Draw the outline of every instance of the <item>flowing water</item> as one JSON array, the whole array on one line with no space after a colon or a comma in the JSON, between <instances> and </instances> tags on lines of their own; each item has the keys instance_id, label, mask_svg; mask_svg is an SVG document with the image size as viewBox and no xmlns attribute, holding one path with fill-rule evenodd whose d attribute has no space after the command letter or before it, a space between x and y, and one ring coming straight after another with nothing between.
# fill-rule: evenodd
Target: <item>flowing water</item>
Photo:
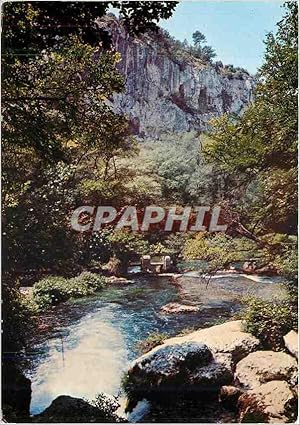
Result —
<instances>
[{"instance_id":1,"label":"flowing water","mask_svg":"<svg viewBox=\"0 0 300 425\"><path fill-rule=\"evenodd\" d=\"M280 293L280 286L275 279L261 278L250 280L247 276L237 275L220 275L210 281L208 285L194 272L185 275L179 279L180 286L173 286L167 277L134 278L134 283L123 287L110 287L93 297L71 301L60 305L45 315L44 319L49 325L46 331L36 337L34 352L30 353L31 365L27 374L32 382L31 414L36 414L44 410L58 395L68 395L93 400L99 391L118 396L120 392L122 375L132 360L139 355L137 344L155 331L174 335L187 328L208 326L232 315L240 307L239 300L241 295L254 294L268 298ZM200 311L196 314L166 315L160 312L161 306L174 301L198 306Z\"/></svg>"}]
</instances>

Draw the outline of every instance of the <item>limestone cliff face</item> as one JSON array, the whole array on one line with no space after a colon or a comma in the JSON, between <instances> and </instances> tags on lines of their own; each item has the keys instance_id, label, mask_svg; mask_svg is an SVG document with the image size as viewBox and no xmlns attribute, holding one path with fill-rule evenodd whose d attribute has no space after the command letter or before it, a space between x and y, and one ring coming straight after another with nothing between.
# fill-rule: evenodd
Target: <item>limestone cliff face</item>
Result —
<instances>
[{"instance_id":1,"label":"limestone cliff face","mask_svg":"<svg viewBox=\"0 0 300 425\"><path fill-rule=\"evenodd\" d=\"M254 86L254 78L245 72L228 73L224 67L201 63L198 59L192 57L188 60L181 61L176 58L172 57L172 52L163 51L160 44L150 34L137 38L130 37L118 20L108 17L105 21L105 26L110 28L114 47L123 57L118 67L126 80L126 93L115 95L114 104L116 110L125 113L130 117L133 132L143 137L159 137L162 133L173 132L185 132L193 130L205 130L210 119L225 112L236 113L240 114L252 99L252 94Z\"/></svg>"}]
</instances>

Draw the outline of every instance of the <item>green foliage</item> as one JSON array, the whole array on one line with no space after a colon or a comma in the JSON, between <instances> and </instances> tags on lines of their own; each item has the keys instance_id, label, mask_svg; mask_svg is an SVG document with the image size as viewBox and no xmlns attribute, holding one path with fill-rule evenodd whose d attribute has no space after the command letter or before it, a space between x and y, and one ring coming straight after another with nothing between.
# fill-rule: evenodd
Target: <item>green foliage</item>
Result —
<instances>
[{"instance_id":1,"label":"green foliage","mask_svg":"<svg viewBox=\"0 0 300 425\"><path fill-rule=\"evenodd\" d=\"M194 56L203 60L209 62L216 56L216 54L211 46L205 45L201 45L206 42L206 36L199 31L195 31L192 36L194 44L194 49L192 49L192 54L193 52Z\"/></svg>"},{"instance_id":2,"label":"green foliage","mask_svg":"<svg viewBox=\"0 0 300 425\"><path fill-rule=\"evenodd\" d=\"M75 246L75 235L69 230L67 212L71 209L74 201L74 195L70 187L74 172L73 168L62 163L58 163L54 168L49 166L42 169L36 170L37 175L30 180L29 176L22 193L18 192L13 193L11 188L5 195L3 216L4 220L3 249L4 270L20 273L27 269L46 268L56 269L58 273L63 267L65 272L76 269L76 262L71 261L74 257L72 253Z\"/></svg>"},{"instance_id":3,"label":"green foliage","mask_svg":"<svg viewBox=\"0 0 300 425\"><path fill-rule=\"evenodd\" d=\"M184 246L183 255L186 260L196 260L198 259L203 260L208 263L206 272L214 272L218 270L226 268L232 263L244 261L250 258L258 255L257 245L252 241L245 238L233 238L224 234L211 235L206 233L198 233L198 234L188 239Z\"/></svg>"},{"instance_id":4,"label":"green foliage","mask_svg":"<svg viewBox=\"0 0 300 425\"><path fill-rule=\"evenodd\" d=\"M106 282L104 277L100 275L94 273L88 272L82 272L80 275L70 280L71 285L73 289L72 290L72 297L83 296L89 295L104 288L106 286Z\"/></svg>"},{"instance_id":5,"label":"green foliage","mask_svg":"<svg viewBox=\"0 0 300 425\"><path fill-rule=\"evenodd\" d=\"M35 284L33 288L33 296L36 303L41 310L58 304L71 298L84 297L92 294L104 288L105 286L105 278L99 275L88 272L84 272L76 277L71 279L67 279L57 276L53 276L43 279Z\"/></svg>"},{"instance_id":6,"label":"green foliage","mask_svg":"<svg viewBox=\"0 0 300 425\"><path fill-rule=\"evenodd\" d=\"M149 248L148 244L143 235L135 232L128 231L125 229L120 230L114 230L109 234L108 239L111 245L111 250L114 255L120 260L122 264L127 264L132 255L137 254L143 255L147 253Z\"/></svg>"},{"instance_id":7,"label":"green foliage","mask_svg":"<svg viewBox=\"0 0 300 425\"><path fill-rule=\"evenodd\" d=\"M205 148L205 157L223 173L228 189L231 193L230 199L231 205L241 213L242 217L261 234L272 231L283 233L296 233L296 212L297 172L296 168L297 146L297 3L293 2L286 3L287 13L283 20L278 24L277 35L269 34L266 41L266 50L265 61L258 75L258 81L255 92L255 102L239 117L233 117L225 115L213 121L210 135L211 139ZM247 201L252 194L251 204L245 202L245 194Z\"/></svg>"},{"instance_id":8,"label":"green foliage","mask_svg":"<svg viewBox=\"0 0 300 425\"><path fill-rule=\"evenodd\" d=\"M265 348L276 350L284 348L283 336L291 330L293 329L297 331L298 318L297 317L297 307L289 302L289 300L281 301L266 301L261 299L249 298L244 300L246 307L242 313L241 316L245 323L245 330L258 338Z\"/></svg>"},{"instance_id":9,"label":"green foliage","mask_svg":"<svg viewBox=\"0 0 300 425\"><path fill-rule=\"evenodd\" d=\"M197 203L199 205L214 202L219 190L219 177L211 165L208 165L205 161L202 154L202 146L206 139L195 132L191 132L180 135L165 136L159 141L145 143L143 147L146 150L150 166L156 172L158 176L157 180L160 184L162 196L164 202L184 204Z\"/></svg>"},{"instance_id":10,"label":"green foliage","mask_svg":"<svg viewBox=\"0 0 300 425\"><path fill-rule=\"evenodd\" d=\"M36 303L41 310L50 306L59 304L61 302L65 301L69 298L68 287L68 280L62 277L57 276L45 278L35 284L33 288L33 296Z\"/></svg>"},{"instance_id":11,"label":"green foliage","mask_svg":"<svg viewBox=\"0 0 300 425\"><path fill-rule=\"evenodd\" d=\"M2 351L4 355L19 352L26 347L29 338L33 333L35 326L34 318L36 311L33 307L20 292L16 287L16 285L3 276L2 287Z\"/></svg>"},{"instance_id":12,"label":"green foliage","mask_svg":"<svg viewBox=\"0 0 300 425\"><path fill-rule=\"evenodd\" d=\"M176 255L180 257L181 257L183 248L186 240L188 239L189 235L185 233L180 232L178 233L173 233L167 236L165 240L164 239L165 252L166 252L171 255Z\"/></svg>"},{"instance_id":13,"label":"green foliage","mask_svg":"<svg viewBox=\"0 0 300 425\"><path fill-rule=\"evenodd\" d=\"M156 347L156 346L161 345L168 336L168 335L164 333L160 333L156 332L156 333L151 334L144 340L139 342L137 345L138 350L143 354L144 354Z\"/></svg>"},{"instance_id":14,"label":"green foliage","mask_svg":"<svg viewBox=\"0 0 300 425\"><path fill-rule=\"evenodd\" d=\"M100 41L105 47L110 47L110 39L109 34L98 26L96 20L104 16L111 6L119 10L120 16L131 33L139 33L148 29L157 30L156 21L169 18L172 14L177 4L175 1L159 1L149 7L149 3L133 4L129 2L115 1L86 2L82 4L75 2L62 3L58 9L55 1L26 3L17 0L16 2L5 3L3 10L3 42L6 52L17 52L25 56L31 55L51 46L55 46L58 39L75 35L79 36L83 42L92 45L98 45Z\"/></svg>"},{"instance_id":15,"label":"green foliage","mask_svg":"<svg viewBox=\"0 0 300 425\"><path fill-rule=\"evenodd\" d=\"M98 205L102 205L104 204L118 206L118 205L123 197L124 192L124 188L122 184L119 180L114 180L104 181L106 180L83 179L78 187L78 191L84 200L88 200L91 204Z\"/></svg>"},{"instance_id":16,"label":"green foliage","mask_svg":"<svg viewBox=\"0 0 300 425\"><path fill-rule=\"evenodd\" d=\"M275 263L280 273L288 279L288 280L293 281L297 281L298 269L298 255L297 246L296 244L293 246L288 248L283 252L279 254L281 255L276 256Z\"/></svg>"},{"instance_id":17,"label":"green foliage","mask_svg":"<svg viewBox=\"0 0 300 425\"><path fill-rule=\"evenodd\" d=\"M64 158L66 154L64 144L71 139L78 144L89 147L93 146L106 136L105 142L109 148L112 129L114 133L113 149L118 148L123 141L127 130L127 120L115 114L105 101L115 92L121 92L124 86L122 75L116 70L116 65L120 58L120 54L108 52L83 44L78 39L74 38L63 42L55 51L49 51L37 59L31 59L27 62L16 62L12 64L7 64L4 69L3 94L4 103L3 114L3 142L23 147L33 147L43 157L50 159L54 157ZM103 119L102 125L95 128L94 122ZM85 101L88 92L89 102ZM23 128L26 121L27 126Z\"/></svg>"}]
</instances>

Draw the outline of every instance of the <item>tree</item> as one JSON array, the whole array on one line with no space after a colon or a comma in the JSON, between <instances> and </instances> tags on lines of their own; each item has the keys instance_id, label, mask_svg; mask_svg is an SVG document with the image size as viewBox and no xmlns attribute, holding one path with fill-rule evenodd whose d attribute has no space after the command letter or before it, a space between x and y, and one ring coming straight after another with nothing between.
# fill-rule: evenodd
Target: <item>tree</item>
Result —
<instances>
[{"instance_id":1,"label":"tree","mask_svg":"<svg viewBox=\"0 0 300 425\"><path fill-rule=\"evenodd\" d=\"M206 38L204 34L197 30L197 31L193 33L192 38L193 38L194 46L198 48L201 47L202 43L204 43L206 42Z\"/></svg>"},{"instance_id":2,"label":"tree","mask_svg":"<svg viewBox=\"0 0 300 425\"><path fill-rule=\"evenodd\" d=\"M157 180L160 185L162 195L164 202L187 204L194 203L199 205L213 203L221 192L219 175L215 173L211 165L206 163L202 154L202 145L204 142L204 137L200 137L194 132L179 135L165 136L161 141L145 143L143 149L147 148L147 160L150 166L158 176Z\"/></svg>"},{"instance_id":3,"label":"tree","mask_svg":"<svg viewBox=\"0 0 300 425\"><path fill-rule=\"evenodd\" d=\"M109 34L98 26L97 22L112 5L119 9L121 17L131 33L140 33L148 28L156 29L156 22L161 18L168 18L176 6L176 2L48 2L17 2L5 3L3 8L2 49L2 120L3 242L4 247L3 270L3 291L4 317L3 338L4 350L17 353L25 347L31 324L27 319L33 314L23 303L23 298L18 289L22 278L29 272L37 281L42 273L60 272L64 275L74 274L83 266L88 267L93 257L87 249L91 246L91 237L80 237L69 230L69 212L79 204L84 195L79 183L92 175L97 183L97 172L87 175L86 170L100 168L106 182L109 176L109 168L114 166L115 157L131 150L133 146L128 130L128 120L124 116L114 113L110 102L114 93L120 93L124 88L124 81L116 67L121 55L111 50ZM16 365L9 354L8 362L4 357L4 375L10 377L4 381L4 400L12 399L9 388L18 388L18 373L11 374L11 365ZM125 256L133 247L134 241L128 236L117 243L124 246ZM101 245L104 255L112 252L113 240L104 249L99 238L94 251Z\"/></svg>"},{"instance_id":4,"label":"tree","mask_svg":"<svg viewBox=\"0 0 300 425\"><path fill-rule=\"evenodd\" d=\"M136 34L148 29L157 30L156 21L169 18L177 5L177 1L166 1L133 3L128 1L67 2L59 3L52 1L43 1L25 2L17 1L5 3L3 9L3 21L2 32L3 50L5 56L17 55L18 59L24 59L37 54L42 50L56 45L58 40L73 35L78 36L82 42L94 46L102 42L105 48L110 47L110 38L108 33L97 25L97 20L105 15L111 6L118 9L123 20L129 31Z\"/></svg>"},{"instance_id":5,"label":"tree","mask_svg":"<svg viewBox=\"0 0 300 425\"><path fill-rule=\"evenodd\" d=\"M3 82L3 140L4 146L23 147L32 148L42 157L50 159L66 159L65 144L67 140L89 147L98 143L100 139L109 138L112 132L115 145L119 144L120 138L126 134L126 122L125 118L115 114L106 101L113 93L122 91L124 87L123 78L115 68L120 56L81 43L77 38L71 38L54 51L45 51L43 55L37 59L30 59L27 63L17 62L5 66ZM95 126L98 121L99 125Z\"/></svg>"},{"instance_id":6,"label":"tree","mask_svg":"<svg viewBox=\"0 0 300 425\"><path fill-rule=\"evenodd\" d=\"M192 49L192 53L197 57L207 62L210 62L216 55L216 54L212 47L207 45L202 45L206 42L206 38L204 34L197 30L197 31L193 33L192 38L193 38L194 48Z\"/></svg>"},{"instance_id":7,"label":"tree","mask_svg":"<svg viewBox=\"0 0 300 425\"><path fill-rule=\"evenodd\" d=\"M295 194L297 190L296 168L297 162L297 4L293 2L286 3L287 13L282 21L278 25L277 35L269 34L266 41L266 49L265 62L259 71L259 79L255 94L255 101L241 117L225 115L212 122L212 129L210 133L211 141L205 148L206 158L226 174L232 185L233 196L231 200L233 207L244 208L239 201L252 190L256 191L253 201L257 206L251 211L247 205L246 219L262 233L271 230L279 232L296 233L296 211L297 207Z\"/></svg>"},{"instance_id":8,"label":"tree","mask_svg":"<svg viewBox=\"0 0 300 425\"><path fill-rule=\"evenodd\" d=\"M297 71L297 14L298 7L296 2L286 2L287 13L279 23L277 33L267 35L265 61L258 74L258 82L255 93L255 100L241 117L225 115L212 122L212 128L210 133L211 141L205 146L205 155L207 160L216 166L230 183L230 194L227 198L230 211L238 211L242 221L253 230L249 234L263 252L263 257L267 263L273 265L286 279L287 295L286 299L276 301L248 300L243 316L247 329L261 339L262 343L274 349L279 349L284 346L283 336L290 330L297 327L297 254L295 241L297 232L297 118ZM191 248L198 248L199 244L195 243ZM204 253L209 252L204 246Z\"/></svg>"},{"instance_id":9,"label":"tree","mask_svg":"<svg viewBox=\"0 0 300 425\"><path fill-rule=\"evenodd\" d=\"M211 46L206 46L208 45L204 46L203 46L201 54L201 56L204 60L210 62L215 56L216 58L216 54L214 50Z\"/></svg>"}]
</instances>

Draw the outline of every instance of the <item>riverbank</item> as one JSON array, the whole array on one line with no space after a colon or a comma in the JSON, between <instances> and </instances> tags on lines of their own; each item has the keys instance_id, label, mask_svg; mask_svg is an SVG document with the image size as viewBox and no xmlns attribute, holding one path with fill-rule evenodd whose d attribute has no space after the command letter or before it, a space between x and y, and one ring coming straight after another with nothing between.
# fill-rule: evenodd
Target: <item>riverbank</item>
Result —
<instances>
[{"instance_id":1,"label":"riverbank","mask_svg":"<svg viewBox=\"0 0 300 425\"><path fill-rule=\"evenodd\" d=\"M297 335L293 330L285 338L285 352L278 352L262 349L261 342L251 334L244 331L244 325L242 321L230 321L223 324L192 332L184 336L167 339L159 345L134 361L131 365L124 381L124 387L130 401L129 405L131 410L140 400L147 399L163 405L166 399L172 399L176 405L176 400L193 400L195 405L200 400L208 405L217 401L235 415L238 422L255 422L288 423L296 419L297 409L297 372L298 368Z\"/></svg>"},{"instance_id":2,"label":"riverbank","mask_svg":"<svg viewBox=\"0 0 300 425\"><path fill-rule=\"evenodd\" d=\"M252 335L246 332L242 321L228 321L222 324L166 339L156 347L132 362L122 383L128 398L126 405L127 416L124 412L125 402L103 393L89 402L81 398L60 395L44 411L32 418L32 422L69 422L71 410L73 422L154 422L219 422L228 423L238 422L289 423L295 420L297 409L297 334L291 331L285 338L285 350L281 352L263 350L260 341Z\"/></svg>"},{"instance_id":3,"label":"riverbank","mask_svg":"<svg viewBox=\"0 0 300 425\"><path fill-rule=\"evenodd\" d=\"M29 354L30 368L25 373L32 383L31 414L41 413L58 396L64 395L91 400L100 392L116 396L121 394L121 380L130 363L140 355L138 345L153 333L165 333L171 336L197 328L204 328L229 319L240 307L239 300L242 295L248 293L264 293L265 298L272 297L280 292L280 284L275 281L256 282L237 276L221 275L216 279L211 280L208 286L200 279L182 275L177 281L181 286L171 284L171 277L153 276L131 276L132 283L106 286L103 290L88 297L73 299L56 306L41 314L41 319L45 326L32 342L33 350ZM165 306L174 302L196 306L200 310L179 314L169 314L161 309ZM203 415L215 414L215 409L209 408ZM159 405L156 412L152 411L153 415L161 415Z\"/></svg>"}]
</instances>

